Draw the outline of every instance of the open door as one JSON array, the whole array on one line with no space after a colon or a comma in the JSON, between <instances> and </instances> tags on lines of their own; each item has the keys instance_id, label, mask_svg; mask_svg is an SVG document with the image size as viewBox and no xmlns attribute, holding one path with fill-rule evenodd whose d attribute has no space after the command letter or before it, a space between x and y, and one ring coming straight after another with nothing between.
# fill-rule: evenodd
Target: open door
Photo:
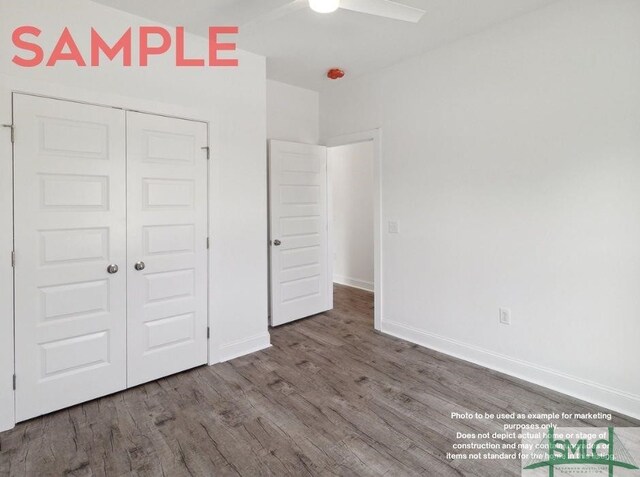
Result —
<instances>
[{"instance_id":1,"label":"open door","mask_svg":"<svg viewBox=\"0 0 640 477\"><path fill-rule=\"evenodd\" d=\"M333 307L332 279L330 270L328 231L327 147L272 140L269 145L270 225L270 320L273 327L326 311Z\"/></svg>"}]
</instances>

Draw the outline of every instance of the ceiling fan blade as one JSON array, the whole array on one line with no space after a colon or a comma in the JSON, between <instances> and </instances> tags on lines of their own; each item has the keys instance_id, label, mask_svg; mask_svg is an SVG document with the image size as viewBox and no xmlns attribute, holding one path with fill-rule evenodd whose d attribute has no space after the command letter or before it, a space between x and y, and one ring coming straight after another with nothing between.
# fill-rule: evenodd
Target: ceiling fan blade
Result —
<instances>
[{"instance_id":1,"label":"ceiling fan blade","mask_svg":"<svg viewBox=\"0 0 640 477\"><path fill-rule=\"evenodd\" d=\"M266 13L248 21L240 26L241 30L257 26L259 24L271 22L283 17L289 14L302 9L308 6L308 0L291 0L290 2L280 7L274 9Z\"/></svg>"},{"instance_id":2,"label":"ceiling fan blade","mask_svg":"<svg viewBox=\"0 0 640 477\"><path fill-rule=\"evenodd\" d=\"M416 8L401 4L391 0L340 0L340 8L357 12L369 14L407 22L418 23L426 11Z\"/></svg>"}]
</instances>

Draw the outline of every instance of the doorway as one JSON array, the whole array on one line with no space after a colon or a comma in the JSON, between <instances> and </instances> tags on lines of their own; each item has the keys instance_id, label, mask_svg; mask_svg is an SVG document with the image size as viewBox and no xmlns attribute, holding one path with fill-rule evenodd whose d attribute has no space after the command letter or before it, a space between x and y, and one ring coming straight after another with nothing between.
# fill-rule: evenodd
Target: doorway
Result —
<instances>
[{"instance_id":1,"label":"doorway","mask_svg":"<svg viewBox=\"0 0 640 477\"><path fill-rule=\"evenodd\" d=\"M328 148L327 154L330 183L329 199L331 206L329 214L330 218L332 258L333 264L333 283L361 289L373 293L375 280L374 275L374 248L373 169L373 140L358 143Z\"/></svg>"},{"instance_id":2,"label":"doorway","mask_svg":"<svg viewBox=\"0 0 640 477\"><path fill-rule=\"evenodd\" d=\"M373 217L373 268L374 318L373 323L376 330L380 331L382 326L383 307L384 303L382 293L383 284L382 241L382 219L383 215L382 204L382 180L381 176L382 164L382 129L371 129L371 130L336 136L327 140L327 147L331 149L343 146L351 146L369 142L371 150L373 167L371 213ZM333 242L333 229L330 229L330 241ZM330 207L336 207L332 203Z\"/></svg>"}]
</instances>

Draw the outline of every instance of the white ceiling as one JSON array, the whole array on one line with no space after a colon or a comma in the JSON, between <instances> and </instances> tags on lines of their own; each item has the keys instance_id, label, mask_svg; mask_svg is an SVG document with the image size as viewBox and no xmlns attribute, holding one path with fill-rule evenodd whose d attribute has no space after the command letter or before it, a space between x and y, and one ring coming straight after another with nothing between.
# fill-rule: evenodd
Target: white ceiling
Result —
<instances>
[{"instance_id":1,"label":"white ceiling","mask_svg":"<svg viewBox=\"0 0 640 477\"><path fill-rule=\"evenodd\" d=\"M370 73L439 46L478 32L493 25L553 3L558 0L394 0L401 3L428 11L418 25L342 10L329 14L317 14L306 7L279 18L266 21L253 21L266 15L275 8L287 4L291 0L93 0L164 24L185 26L190 32L205 36L209 25L241 25L238 48L267 56L268 78L311 89L320 90L328 84L325 74L330 67L339 67L345 70L348 78Z\"/></svg>"}]
</instances>

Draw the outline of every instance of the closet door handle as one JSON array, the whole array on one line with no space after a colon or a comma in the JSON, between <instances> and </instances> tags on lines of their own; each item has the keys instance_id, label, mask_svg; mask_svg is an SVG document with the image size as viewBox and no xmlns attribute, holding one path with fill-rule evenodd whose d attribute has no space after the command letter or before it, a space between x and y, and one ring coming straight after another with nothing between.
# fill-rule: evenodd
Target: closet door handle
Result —
<instances>
[{"instance_id":1,"label":"closet door handle","mask_svg":"<svg viewBox=\"0 0 640 477\"><path fill-rule=\"evenodd\" d=\"M107 268L107 272L110 274L116 274L119 270L119 269L118 265L114 264L110 264Z\"/></svg>"},{"instance_id":2,"label":"closet door handle","mask_svg":"<svg viewBox=\"0 0 640 477\"><path fill-rule=\"evenodd\" d=\"M140 271L144 270L146 266L144 262L142 261L138 261L134 266L135 270Z\"/></svg>"},{"instance_id":3,"label":"closet door handle","mask_svg":"<svg viewBox=\"0 0 640 477\"><path fill-rule=\"evenodd\" d=\"M273 241L274 246L279 246L283 243L280 240L276 239L275 241L274 239L274 243Z\"/></svg>"}]
</instances>

